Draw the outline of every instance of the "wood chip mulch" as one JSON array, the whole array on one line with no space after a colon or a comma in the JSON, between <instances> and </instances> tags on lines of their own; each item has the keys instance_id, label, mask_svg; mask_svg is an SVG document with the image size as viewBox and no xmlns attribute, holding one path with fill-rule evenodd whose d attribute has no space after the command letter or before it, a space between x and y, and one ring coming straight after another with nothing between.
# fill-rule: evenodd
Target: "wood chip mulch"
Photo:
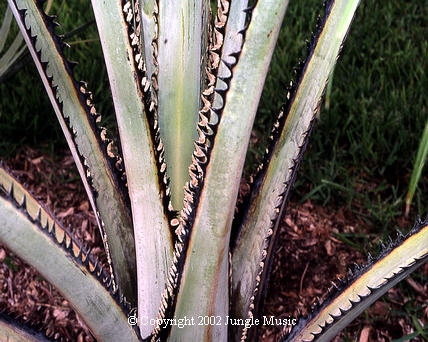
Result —
<instances>
[{"instance_id":1,"label":"wood chip mulch","mask_svg":"<svg viewBox=\"0 0 428 342\"><path fill-rule=\"evenodd\" d=\"M344 233L359 236L366 236L378 242L376 234L368 233L366 224L355 216L350 210L343 208L336 210L312 204L309 200L301 205L290 209L282 225L274 259L263 315L281 318L295 318L308 315L317 298L323 299L334 281L338 283L337 278L344 278L354 263L361 264L366 263L367 252L352 248L338 238ZM387 294L368 309L368 316L361 315L348 326L334 341L357 341L361 342L374 341L385 342L400 338L415 332L412 317L403 316L402 306L413 303L414 307L422 307L423 315L415 317L423 328L428 322L428 284L418 283L409 276L405 281L412 289L414 298L410 298L397 286L391 289ZM262 326L262 341L276 341L281 331L281 327ZM426 280L428 275L428 263L422 271ZM415 337L410 341L424 341L423 337ZM408 229L413 223L400 222ZM367 250L373 250L372 246L367 246Z\"/></svg>"},{"instance_id":2,"label":"wood chip mulch","mask_svg":"<svg viewBox=\"0 0 428 342\"><path fill-rule=\"evenodd\" d=\"M105 265L106 259L95 218L75 169L73 159L69 152L61 153L64 157L58 160L54 160L34 150L26 149L11 159L4 161L4 165L8 170L13 170L13 174L40 201L53 213L74 236L86 246L93 246L92 252ZM44 326L47 330L47 334L56 338L61 336L61 341L94 342L94 339L85 325L75 313L67 301L45 280L38 273L35 269L27 265L5 248L0 246L0 311L5 308L14 315L37 326Z\"/></svg>"},{"instance_id":3,"label":"wood chip mulch","mask_svg":"<svg viewBox=\"0 0 428 342\"><path fill-rule=\"evenodd\" d=\"M340 239L341 234L354 233L372 237L362 221L347 209L341 208L337 211L307 202L297 206L291 205L282 225L274 259L263 315L279 318L296 317L307 314L316 297L321 297L327 293L332 281L345 274L348 266L355 262L360 263L365 262L365 252L352 248ZM59 152L63 157L54 160L37 151L28 148L18 153L16 157L4 161L4 165L42 202L47 206L74 235L88 247L93 247L92 251L105 265L106 260L95 219L75 169L73 160L69 152ZM48 334L59 338L65 342L93 342L94 339L85 325L63 297L32 268L28 266L4 247L0 246L0 311L5 310L24 320L45 328ZM428 321L428 286L409 277L406 282L413 292L411 299L399 286L391 289L386 297L377 301L368 311L368 315L362 315L351 324L335 341L391 341L414 332L414 318L423 327ZM261 326L261 341L275 341L281 330L279 326ZM410 304L423 309L423 315L411 317L402 314L401 306ZM425 280L428 276L428 263L421 271ZM420 336L411 341L424 341Z\"/></svg>"}]
</instances>

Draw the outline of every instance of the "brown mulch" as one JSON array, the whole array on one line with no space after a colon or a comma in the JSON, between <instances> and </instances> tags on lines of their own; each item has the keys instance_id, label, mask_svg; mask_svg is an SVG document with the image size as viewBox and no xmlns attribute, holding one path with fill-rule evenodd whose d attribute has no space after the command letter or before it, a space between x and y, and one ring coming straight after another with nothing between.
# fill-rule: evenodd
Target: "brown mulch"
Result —
<instances>
[{"instance_id":1,"label":"brown mulch","mask_svg":"<svg viewBox=\"0 0 428 342\"><path fill-rule=\"evenodd\" d=\"M365 224L349 210L341 207L338 211L307 202L297 206L291 205L282 225L276 251L268 290L263 315L279 318L291 318L307 314L316 297L323 297L331 285L330 281L346 274L347 267L354 262L360 263L365 261L364 253L350 247L338 238L339 233L370 234ZM86 245L92 247L93 253L105 264L105 256L93 213L74 167L74 163L69 152L60 152L63 157L54 160L39 152L27 148L14 158L4 161L6 168L13 170L13 174L71 230L76 237ZM25 320L46 328L48 333L57 336L61 336L61 341L73 342L94 341L86 327L59 293L32 268L28 266L4 247L0 246L0 311L5 308ZM368 315L362 315L349 326L335 341L389 341L412 333L414 325L412 318L397 314L405 304L412 300L414 305L425 309L423 317L417 317L422 327L428 322L428 285L419 283L408 277L407 282L416 294L409 299L401 288L397 287L390 290L385 298L378 301L368 311ZM280 326L263 326L261 341L274 341L280 332ZM428 277L428 265L421 271ZM409 222L402 222L403 225L409 227ZM420 337L411 341L423 341ZM372 233L368 238L376 238Z\"/></svg>"},{"instance_id":2,"label":"brown mulch","mask_svg":"<svg viewBox=\"0 0 428 342\"><path fill-rule=\"evenodd\" d=\"M352 249L333 235L342 232L358 232L358 226L346 224L349 220L349 213L341 209L337 213L327 208L313 205L309 200L297 208L292 208L286 218L281 230L274 261L269 291L266 302L265 316L272 315L276 317L297 317L308 314L311 306L316 299L325 295L331 285L330 281L335 280L340 275L346 274L347 268L352 262L363 263L365 258L361 252ZM265 333L265 340L279 332L269 328Z\"/></svg>"},{"instance_id":3,"label":"brown mulch","mask_svg":"<svg viewBox=\"0 0 428 342\"><path fill-rule=\"evenodd\" d=\"M337 233L350 233L363 234L370 238L374 239L375 235L370 235L365 231L366 225L347 209L341 208L335 211L330 208L317 206L308 201L303 204L290 210L284 221L277 246L263 315L281 318L307 316L318 296L321 300L332 286L332 280L338 284L337 279L345 277L349 268L354 263L362 264L366 262L366 253L352 248L337 238ZM368 311L368 316L361 315L354 321L333 341L357 341L361 342L374 341L389 341L400 338L414 332L412 318L397 314L409 300L414 300L414 306L424 307L424 316L418 318L422 328L428 321L428 284L419 284L409 276L406 281L412 288L416 297L409 299L399 287L392 288L384 298L377 301ZM281 327L269 327L264 327L262 341L275 341L281 331ZM424 275L428 277L428 263L423 270ZM412 338L412 341L423 341L422 337ZM412 225L408 222L407 227Z\"/></svg>"},{"instance_id":4,"label":"brown mulch","mask_svg":"<svg viewBox=\"0 0 428 342\"><path fill-rule=\"evenodd\" d=\"M32 194L48 208L79 241L83 242L84 246L93 247L92 253L105 264L105 256L95 218L77 174L72 156L68 151L58 154L65 156L58 160L54 160L34 150L27 149L19 153L15 158L4 161L5 168L13 171L13 175L21 181ZM47 281L40 277L35 269L27 265L5 248L0 246L0 311L6 307L13 315L38 326L47 327L47 334L56 337L61 336L63 341L93 342L94 340L89 331L67 302Z\"/></svg>"}]
</instances>

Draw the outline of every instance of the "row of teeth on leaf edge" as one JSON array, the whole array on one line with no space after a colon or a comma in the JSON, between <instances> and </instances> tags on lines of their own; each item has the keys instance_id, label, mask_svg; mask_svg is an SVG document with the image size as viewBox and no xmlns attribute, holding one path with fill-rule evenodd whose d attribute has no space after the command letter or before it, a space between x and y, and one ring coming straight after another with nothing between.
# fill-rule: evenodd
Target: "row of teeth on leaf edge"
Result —
<instances>
[{"instance_id":1,"label":"row of teeth on leaf edge","mask_svg":"<svg viewBox=\"0 0 428 342\"><path fill-rule=\"evenodd\" d=\"M93 102L93 93L87 90L87 83L83 81L76 81L74 75L74 69L79 63L67 60L63 52L65 47L71 47L63 39L63 37L54 33L55 28L60 26L55 20L56 16L47 15L43 10L42 5L46 0L41 1L36 1L38 9L43 17L46 26L56 46L57 50L76 89L79 95L80 100L86 112L88 120L103 154L108 161L110 168L116 177L117 182L123 194L127 194L126 176L123 163L123 159L120 150L120 146L116 146L115 142L107 137L108 133L106 128L99 126L101 119L101 114L97 112ZM36 43L37 37L31 35L31 28L26 27L28 34L31 39L33 48L37 55L46 75L47 66L49 62L41 62L41 51L36 51ZM66 117L62 110L62 105L57 95L57 86L53 85L54 80L50 77L47 77L60 107L64 120ZM19 11L23 22L25 22L26 9ZM76 133L69 124L70 132ZM124 196L128 204L130 199Z\"/></svg>"},{"instance_id":2,"label":"row of teeth on leaf edge","mask_svg":"<svg viewBox=\"0 0 428 342\"><path fill-rule=\"evenodd\" d=\"M5 198L19 210L24 213L28 220L34 224L41 231L45 234L75 260L79 264L83 266L110 294L115 301L119 304L125 314L129 313L131 309L131 305L118 289L114 288L112 280L110 276L106 274L105 270L97 258L93 257L90 250L85 249L66 228L61 225L47 210L37 203L38 209L36 216L34 217L27 211L27 197L32 196L24 189L25 193L20 202L15 197L14 186L20 186L12 182L9 190L0 186L0 190L5 194ZM42 216L46 217L46 221L43 225Z\"/></svg>"},{"instance_id":3,"label":"row of teeth on leaf edge","mask_svg":"<svg viewBox=\"0 0 428 342\"><path fill-rule=\"evenodd\" d=\"M85 249L83 247L66 228L61 225L45 208L38 203L38 211L36 217L31 216L27 209L27 196L31 197L27 190L23 189L26 193L19 203L14 195L14 184L12 181L10 189L6 189L0 186L0 196L2 192L7 196L1 196L8 200L16 208L25 214L25 215L35 226L52 240L56 244L61 248L74 260L80 265L84 267L106 290L121 309L125 315L129 315L132 311L132 304L126 298L118 288L114 286L112 279L106 272L101 263L99 263L98 259L91 254L91 250ZM134 330L139 338L141 338L138 326L133 326ZM42 224L42 212L46 219L46 223Z\"/></svg>"},{"instance_id":4,"label":"row of teeth on leaf edge","mask_svg":"<svg viewBox=\"0 0 428 342\"><path fill-rule=\"evenodd\" d=\"M355 282L375 265L403 243L408 238L418 233L428 225L428 216L423 220L417 218L414 225L410 231L405 236L401 231L397 230L397 238L393 241L390 237L386 246L382 241L380 244L381 250L375 258L369 252L366 264L360 265L355 263L353 269L349 268L347 274L344 278L338 278L336 282L332 282L332 286L330 287L326 296L322 299L318 298L312 307L312 310L307 317L300 317L296 325L290 330L285 328L282 333L279 341L285 342L290 340L294 337L315 317L326 307L336 299L347 289L352 286ZM311 332L314 337L313 341L316 341L318 337L322 335L331 325L340 319L355 306L358 302L348 299L352 306L346 310L339 308L340 314L336 316L332 315L333 321L327 322L322 326L320 324L321 331ZM398 275L414 263L402 268L400 272L396 273L385 281L379 288L368 288L370 292L367 296L358 295L362 300L368 298L382 288L387 285ZM427 259L427 253L417 260Z\"/></svg>"},{"instance_id":5,"label":"row of teeth on leaf edge","mask_svg":"<svg viewBox=\"0 0 428 342\"><path fill-rule=\"evenodd\" d=\"M72 80L86 114L91 127L99 145L101 151L106 159L113 176L121 191L123 197L129 208L129 198L127 194L126 177L122 163L122 157L117 154L114 142L106 137L107 132L105 128L97 126L101 119L101 115L97 113L92 101L92 93L87 91L85 82L78 83L74 78L73 73L73 69L78 63L68 61L65 57L63 51L64 47L68 47L68 44L63 41L61 36L55 35L54 28L60 25L53 20L57 17L47 15L42 8L43 2L38 1L36 4L40 14L41 14L47 29L50 34L58 52L63 62L68 74ZM93 198L97 198L97 191L94 187L90 170L84 156L80 151L75 139L78 133L72 126L69 119L63 111L63 105L58 96L58 88L54 83L53 77L47 75L48 62L43 62L41 58L41 50L36 49L37 36L31 34L32 29L25 24L26 9L18 10L27 33L30 38L32 47L35 52L44 72L70 135L74 146L78 154L81 163L84 169L84 173L88 184L92 193ZM99 224L109 264L112 279L114 284L114 279L110 253L103 221L98 210L95 210Z\"/></svg>"},{"instance_id":6,"label":"row of teeth on leaf edge","mask_svg":"<svg viewBox=\"0 0 428 342\"><path fill-rule=\"evenodd\" d=\"M224 60L221 60L230 73L229 77L220 79L224 82L226 89L213 89L213 92L208 91L204 103L205 108L200 111L197 127L199 138L195 143L195 149L192 155L192 163L189 167L190 181L186 183L184 190L184 199L183 208L180 214L180 219L175 222L179 225L176 230L177 240L174 246L172 267L171 265L167 282L167 286L162 297L158 319L162 319L173 315L175 308L175 302L178 291L187 251L189 238L204 181L204 176L210 157L216 132L218 127L224 107L226 95L229 88L233 75L233 68L237 64L242 50L242 45L240 50L230 54L234 59L234 63L229 63ZM220 53L223 39L225 32L225 26L230 6L230 1L224 0L220 0L218 16L216 20L216 27L213 31L217 38L214 39L214 45L211 47L212 55ZM165 338L168 333L169 327L164 328L159 326L155 326L152 339L154 341L158 338ZM251 19L252 11L255 5L245 10L248 19L246 24L239 33L243 37L242 41L245 42L245 36ZM212 107L213 98L217 93L222 99L223 104L217 108ZM219 121L215 124L210 124L210 120L211 116L217 117ZM211 66L218 69L219 66L215 63ZM207 71L218 73L215 69Z\"/></svg>"},{"instance_id":7,"label":"row of teeth on leaf edge","mask_svg":"<svg viewBox=\"0 0 428 342\"><path fill-rule=\"evenodd\" d=\"M307 56L304 62L300 62L295 70L297 82L291 81L289 87L286 92L286 101L282 106L276 121L273 126L272 130L266 150L261 162L258 167L255 176L250 178L250 190L246 197L242 199L238 207L238 211L233 222L231 241L231 246L232 254L236 243L239 238L240 227L244 220L250 206L251 200L257 194L265 175L274 150L282 132L289 112L294 100L302 79L305 73L306 67L312 57L313 53L331 10L332 5L334 1L324 2L324 16L317 18L316 27L312 35L312 39L307 45ZM254 316L258 316L262 307L272 261L272 257L276 241L278 227L277 223L283 216L293 186L314 125L317 118L318 111L320 107L321 97L319 103L315 108L311 121L307 130L303 135L303 142L299 149L290 171L286 174L286 178L283 183L283 190L279 195L279 205L274 209L275 217L271 218L270 228L263 244L264 246L260 258L259 269L250 302L249 311L246 318L250 318ZM244 327L240 341L245 341L248 336L248 328Z\"/></svg>"},{"instance_id":8,"label":"row of teeth on leaf edge","mask_svg":"<svg viewBox=\"0 0 428 342\"><path fill-rule=\"evenodd\" d=\"M165 152L159 130L158 119L158 97L157 74L158 70L157 59L157 35L158 27L157 23L158 19L157 11L158 5L155 0L154 19L156 23L155 36L152 43L154 47L154 60L155 70L150 82L147 74L147 70L142 49L142 41L141 36L143 30L139 11L140 7L139 1L134 1L128 0L123 2L123 15L128 27L128 31L129 43L131 47L134 67L137 75L139 89L142 95L145 110L149 123L149 128L154 148L154 156L158 172L158 178L160 181L164 212L168 220L171 230L172 235L175 236L174 228L178 225L176 216L178 216L172 205L171 200L171 191L167 174L167 167L164 156Z\"/></svg>"}]
</instances>

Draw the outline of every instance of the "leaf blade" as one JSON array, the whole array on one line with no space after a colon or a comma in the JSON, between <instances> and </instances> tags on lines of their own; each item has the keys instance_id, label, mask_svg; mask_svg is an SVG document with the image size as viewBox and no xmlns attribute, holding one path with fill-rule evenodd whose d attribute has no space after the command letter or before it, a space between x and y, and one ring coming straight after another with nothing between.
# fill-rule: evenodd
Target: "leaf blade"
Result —
<instances>
[{"instance_id":1,"label":"leaf blade","mask_svg":"<svg viewBox=\"0 0 428 342\"><path fill-rule=\"evenodd\" d=\"M271 142L253 185L246 207L241 208L242 212L236 223L239 234L233 251L232 264L232 292L234 301L232 307L234 316L246 318L254 315L259 317L279 225L287 203L291 188L294 183L297 171L308 141L319 108L322 95L331 70L335 63L342 43L345 38L359 1L332 1L326 8L326 16L316 36L300 77L293 91L287 95L289 102L282 108L272 134ZM251 331L243 327L237 327L235 334L245 336L249 333L255 333L255 327Z\"/></svg>"},{"instance_id":2,"label":"leaf blade","mask_svg":"<svg viewBox=\"0 0 428 342\"><path fill-rule=\"evenodd\" d=\"M261 90L278 32L288 1L271 1L259 0L255 8L248 11L251 18L248 28L244 26L239 34L246 38L241 53L235 51L231 54L221 57L229 72L228 78L218 79L217 91L222 97L222 105L211 110L213 118L210 122L212 129L216 131L214 138L208 144L208 164L194 163L194 180L200 180L193 198L183 210L181 232L183 239L189 239L188 250L182 253L187 255L180 281L174 317L214 315L225 318L228 310L228 297L227 293L229 268L228 263L228 249L231 223L245 155ZM227 332L224 327L214 326L201 326L199 330L194 329L191 336L173 326L170 335L185 339L195 338L201 340L205 338L226 339ZM229 16L240 15L241 8L236 5L236 12L232 14L232 7ZM200 158L200 151L196 150L194 154L195 159ZM197 282L198 275L203 275L201 281ZM235 60L236 65L229 64L230 60ZM249 75L248 70L254 72L255 76ZM199 307L200 311L194 312L194 307Z\"/></svg>"},{"instance_id":3,"label":"leaf blade","mask_svg":"<svg viewBox=\"0 0 428 342\"><path fill-rule=\"evenodd\" d=\"M149 109L145 106L146 94L144 89L147 81L142 56L136 57L140 45L133 24L136 13L130 0L122 5L121 1L102 2L94 0L92 4L104 54L115 108L127 176L128 186L132 209L136 247L138 292L138 316L152 318L156 317L167 276L167 272L172 256L172 235L169 224L168 209L165 205L168 200L165 190L167 184L165 174L160 172L158 165L164 166L162 154L162 144L157 135L156 118L149 117ZM152 329L151 324L140 325L140 330L143 338L149 337ZM135 23L140 22L135 17Z\"/></svg>"},{"instance_id":4,"label":"leaf blade","mask_svg":"<svg viewBox=\"0 0 428 342\"><path fill-rule=\"evenodd\" d=\"M383 251L379 258L375 262L371 263L356 271L357 276L353 275L346 285L342 285L321 304L317 306L313 313L306 319L299 322L293 329L287 338L281 338L282 342L313 341L329 341L335 336L348 324L364 310L393 286L406 277L417 268L428 261L428 221L423 222L417 222L404 241L400 241L402 237L393 245L389 247L389 251Z\"/></svg>"},{"instance_id":5,"label":"leaf blade","mask_svg":"<svg viewBox=\"0 0 428 342\"><path fill-rule=\"evenodd\" d=\"M191 158L194 147L194 141L197 137L196 126L200 104L200 97L201 71L200 67L203 33L206 29L203 25L203 10L207 2L198 0L189 1L159 1L157 50L158 112L160 134L165 147L165 156L172 195L172 204L174 208L181 209L183 200L183 188L189 178L188 167L191 163Z\"/></svg>"},{"instance_id":6,"label":"leaf blade","mask_svg":"<svg viewBox=\"0 0 428 342\"><path fill-rule=\"evenodd\" d=\"M125 192L121 189L115 169L107 157L107 141L103 141L96 129L95 122L97 115L95 109L91 103L90 94L74 80L70 64L65 58L62 51L63 44L53 32L54 23L43 11L41 3L28 0L8 0L41 77L70 149L92 206L94 210L111 268L112 273L122 289L132 302L136 296L136 284L134 241L131 220Z\"/></svg>"},{"instance_id":7,"label":"leaf blade","mask_svg":"<svg viewBox=\"0 0 428 342\"><path fill-rule=\"evenodd\" d=\"M0 169L0 227L0 241L21 258L40 272L42 276L55 286L81 316L92 332L99 340L108 341L118 341L123 337L135 342L139 341L136 333L128 323L127 318L120 304L114 297L112 283L109 277L105 277L102 267L98 267L94 261L71 236L64 227L15 180L3 169ZM118 330L109 328L114 325Z\"/></svg>"}]
</instances>

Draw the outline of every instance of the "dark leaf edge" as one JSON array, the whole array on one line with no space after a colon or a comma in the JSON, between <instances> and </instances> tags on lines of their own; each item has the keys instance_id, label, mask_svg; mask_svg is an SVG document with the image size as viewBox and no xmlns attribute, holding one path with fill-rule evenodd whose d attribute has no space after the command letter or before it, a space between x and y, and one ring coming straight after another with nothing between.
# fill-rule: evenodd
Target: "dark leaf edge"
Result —
<instances>
[{"instance_id":1,"label":"dark leaf edge","mask_svg":"<svg viewBox=\"0 0 428 342\"><path fill-rule=\"evenodd\" d=\"M172 265L169 271L166 288L162 296L157 322L161 322L165 318L172 317L174 314L177 296L186 258L190 237L198 206L200 197L204 184L204 176L207 168L214 143L215 137L224 108L226 95L230 87L230 83L233 77L233 70L239 60L245 40L246 33L250 24L253 11L257 3L243 11L246 13L247 19L245 25L238 33L242 35L243 39L241 48L237 51L230 54L234 62L230 63L222 59L223 63L229 72L230 76L220 79L225 85L224 89L214 89L213 96L218 95L222 98L222 105L215 108L211 107L211 103L207 103L209 107L206 112L200 111L197 127L199 137L195 144L195 149L192 155L192 163L189 167L190 181L185 184L184 191L184 199L183 208L180 213L180 217L173 221L173 226L176 230L177 239L174 245L173 258ZM158 324L155 327L152 334L152 341L166 339L172 326L162 326ZM219 13L224 16L229 9L229 1L222 0L220 3L221 8ZM218 29L224 37L225 25L220 24ZM216 123L210 123L211 117L219 118ZM220 46L216 52L219 53ZM221 78L217 77L215 81Z\"/></svg>"},{"instance_id":2,"label":"dark leaf edge","mask_svg":"<svg viewBox=\"0 0 428 342\"><path fill-rule=\"evenodd\" d=\"M94 133L99 148L106 161L113 179L128 210L130 216L130 202L126 182L126 177L121 156L115 153L115 151L120 152L120 150L115 150L114 142L106 137L107 131L102 127L98 127L97 123L101 120L101 115L97 113L92 101L92 93L86 90L87 85L84 81L77 82L74 77L73 69L78 63L69 61L64 57L63 49L69 45L64 42L63 38L54 33L54 28L60 25L55 21L56 17L48 15L44 12L43 7L44 1L36 0L35 4L46 28L49 33L57 51L63 62L69 78L71 79L80 102L85 111L87 119L91 128ZM69 133L72 139L72 143L77 152L79 159L84 171L85 177L90 189L91 195L94 199L98 197L98 192L94 186L92 177L84 155L79 151L79 147L76 142L77 133L70 123L70 119L64 114L62 103L58 97L57 87L54 83L53 77L47 75L48 62L41 61L41 50L36 49L37 36L31 34L31 28L25 24L26 9L19 9L15 0L12 0L22 23L31 42L31 47L35 53L54 96L62 117ZM95 211L110 266L111 277L113 277L114 273L103 221L97 208Z\"/></svg>"},{"instance_id":3,"label":"dark leaf edge","mask_svg":"<svg viewBox=\"0 0 428 342\"><path fill-rule=\"evenodd\" d=\"M11 312L8 312L7 309L0 309L0 321L7 325L15 328L20 331L23 331L29 335L35 338L40 342L60 342L60 337L55 338L51 336L51 337L47 336L46 329L42 326L38 324L34 323L30 321L24 321L23 317L20 317Z\"/></svg>"},{"instance_id":4,"label":"dark leaf edge","mask_svg":"<svg viewBox=\"0 0 428 342\"><path fill-rule=\"evenodd\" d=\"M241 201L233 221L232 228L230 248L232 253L238 241L242 226L247 217L251 204L258 195L261 186L268 169L269 164L286 122L287 118L296 95L324 28L336 0L323 1L324 13L324 17L318 16L316 26L311 40L307 45L307 56L305 60L299 63L295 70L296 77L297 81L291 81L289 87L286 92L286 101L282 106L276 121L273 126L265 153L261 162L257 169L255 176L250 178L250 191ZM326 85L325 83L322 95L313 113L311 121L307 130L304 134L303 144L300 146L297 158L293 160L293 163L289 177L284 180L284 187L282 192L279 196L279 204L275 209L275 216L271 220L271 227L268 231L264 244L264 248L260 257L260 268L256 278L256 282L250 302L250 310L247 317L260 317L269 279L269 275L273 260L273 255L277 238L278 229L288 203L291 191L294 185L300 165L319 112L321 103L324 95ZM244 327L241 340L245 341L250 333L257 336L258 328L256 325L251 331ZM343 39L342 44L346 40L347 34ZM341 51L339 49L338 57Z\"/></svg>"},{"instance_id":5,"label":"dark leaf edge","mask_svg":"<svg viewBox=\"0 0 428 342\"><path fill-rule=\"evenodd\" d=\"M131 304L122 293L122 292L113 282L111 277L106 271L96 257L92 255L90 250L84 248L82 244L49 212L42 203L38 202L31 194L31 193L24 188L25 192L20 204L14 196L14 184L23 187L12 176L13 180L10 189L6 189L0 185L0 196L4 198L10 203L19 211L44 234L67 254L73 260L79 265L85 268L89 274L93 276L103 287L109 293L111 297L118 305L121 309L124 315L130 315L133 309ZM35 219L29 214L27 207L27 198L29 195L32 199L39 206L38 213ZM41 221L41 215L42 211L48 218L44 226ZM141 339L138 327L134 326L134 329L140 339ZM61 242L56 236L63 236ZM50 226L49 224L49 218L52 222Z\"/></svg>"},{"instance_id":6,"label":"dark leaf edge","mask_svg":"<svg viewBox=\"0 0 428 342\"><path fill-rule=\"evenodd\" d=\"M175 240L174 224L176 221L177 213L174 209L171 202L171 189L169 185L170 181L167 174L167 166L164 155L164 147L160 135L158 121L158 90L157 81L158 65L157 61L158 29L158 1L154 1L155 7L153 15L155 23L155 36L152 41L153 49L153 56L155 69L154 74L149 77L144 60L144 54L142 44L141 34L143 30L139 10L140 9L139 0L122 0L122 4L124 20L127 25L129 42L132 52L132 60L137 78L137 84L143 103L147 119L152 142L154 159L157 168L164 213L167 219L172 236Z\"/></svg>"},{"instance_id":7,"label":"dark leaf edge","mask_svg":"<svg viewBox=\"0 0 428 342\"><path fill-rule=\"evenodd\" d=\"M341 294L347 289L351 287L357 280L367 272L378 262L385 258L395 249L400 246L409 238L419 232L428 225L428 215L423 221L418 216L412 228L405 236L401 231L397 230L397 238L393 241L390 237L387 244L381 243L381 250L375 258L369 252L366 263L362 265L354 264L353 269L349 268L347 275L343 278L338 278L329 289L327 294L323 300L318 298L312 308L312 310L307 317L299 317L298 321L289 334L284 329L278 341L283 342L291 341L294 337L298 335L303 328L326 307L333 302ZM363 299L369 297L390 283L394 278L402 273L406 269L413 266L416 261L428 262L428 254L424 254L421 258L417 259L410 265L405 267L401 267L401 271L395 274L385 282L378 288L368 288L371 292L366 297L358 296ZM336 316L330 316L334 319L331 323L327 323L323 326L319 326L323 329L319 333L313 332L314 338L314 342L345 314L354 308L355 304L360 303L349 300L352 305L348 310L344 310L340 309L340 315Z\"/></svg>"},{"instance_id":8,"label":"dark leaf edge","mask_svg":"<svg viewBox=\"0 0 428 342\"><path fill-rule=\"evenodd\" d=\"M126 176L120 151L120 146L116 147L115 143L111 139L107 138L107 129L98 125L101 120L101 114L97 112L93 102L93 94L87 88L87 83L83 81L76 81L73 70L78 64L77 62L68 60L64 54L64 49L69 46L64 40L64 36L57 35L53 30L60 25L55 21L57 17L52 15L47 15L43 9L43 3L47 0L36 0L35 3L45 26L51 37L56 49L64 64L65 69L73 84L80 102L85 111L87 119L97 141L99 148L107 162L116 184L120 190L126 204L130 208L128 193L126 182ZM62 116L67 123L68 130L73 137L76 134L62 110L62 104L57 94L57 87L53 83L54 81L52 77L48 77L46 72L49 62L41 62L41 50L36 49L37 36L33 36L31 32L31 27L27 28L25 23L26 9L18 10L23 24L32 43L32 47L38 58L50 87L54 95ZM76 149L79 153L81 159L84 159L75 141L74 143ZM89 183L93 189L96 196L96 189L92 186L92 181L88 179ZM15 0L12 0L17 8Z\"/></svg>"}]
</instances>

